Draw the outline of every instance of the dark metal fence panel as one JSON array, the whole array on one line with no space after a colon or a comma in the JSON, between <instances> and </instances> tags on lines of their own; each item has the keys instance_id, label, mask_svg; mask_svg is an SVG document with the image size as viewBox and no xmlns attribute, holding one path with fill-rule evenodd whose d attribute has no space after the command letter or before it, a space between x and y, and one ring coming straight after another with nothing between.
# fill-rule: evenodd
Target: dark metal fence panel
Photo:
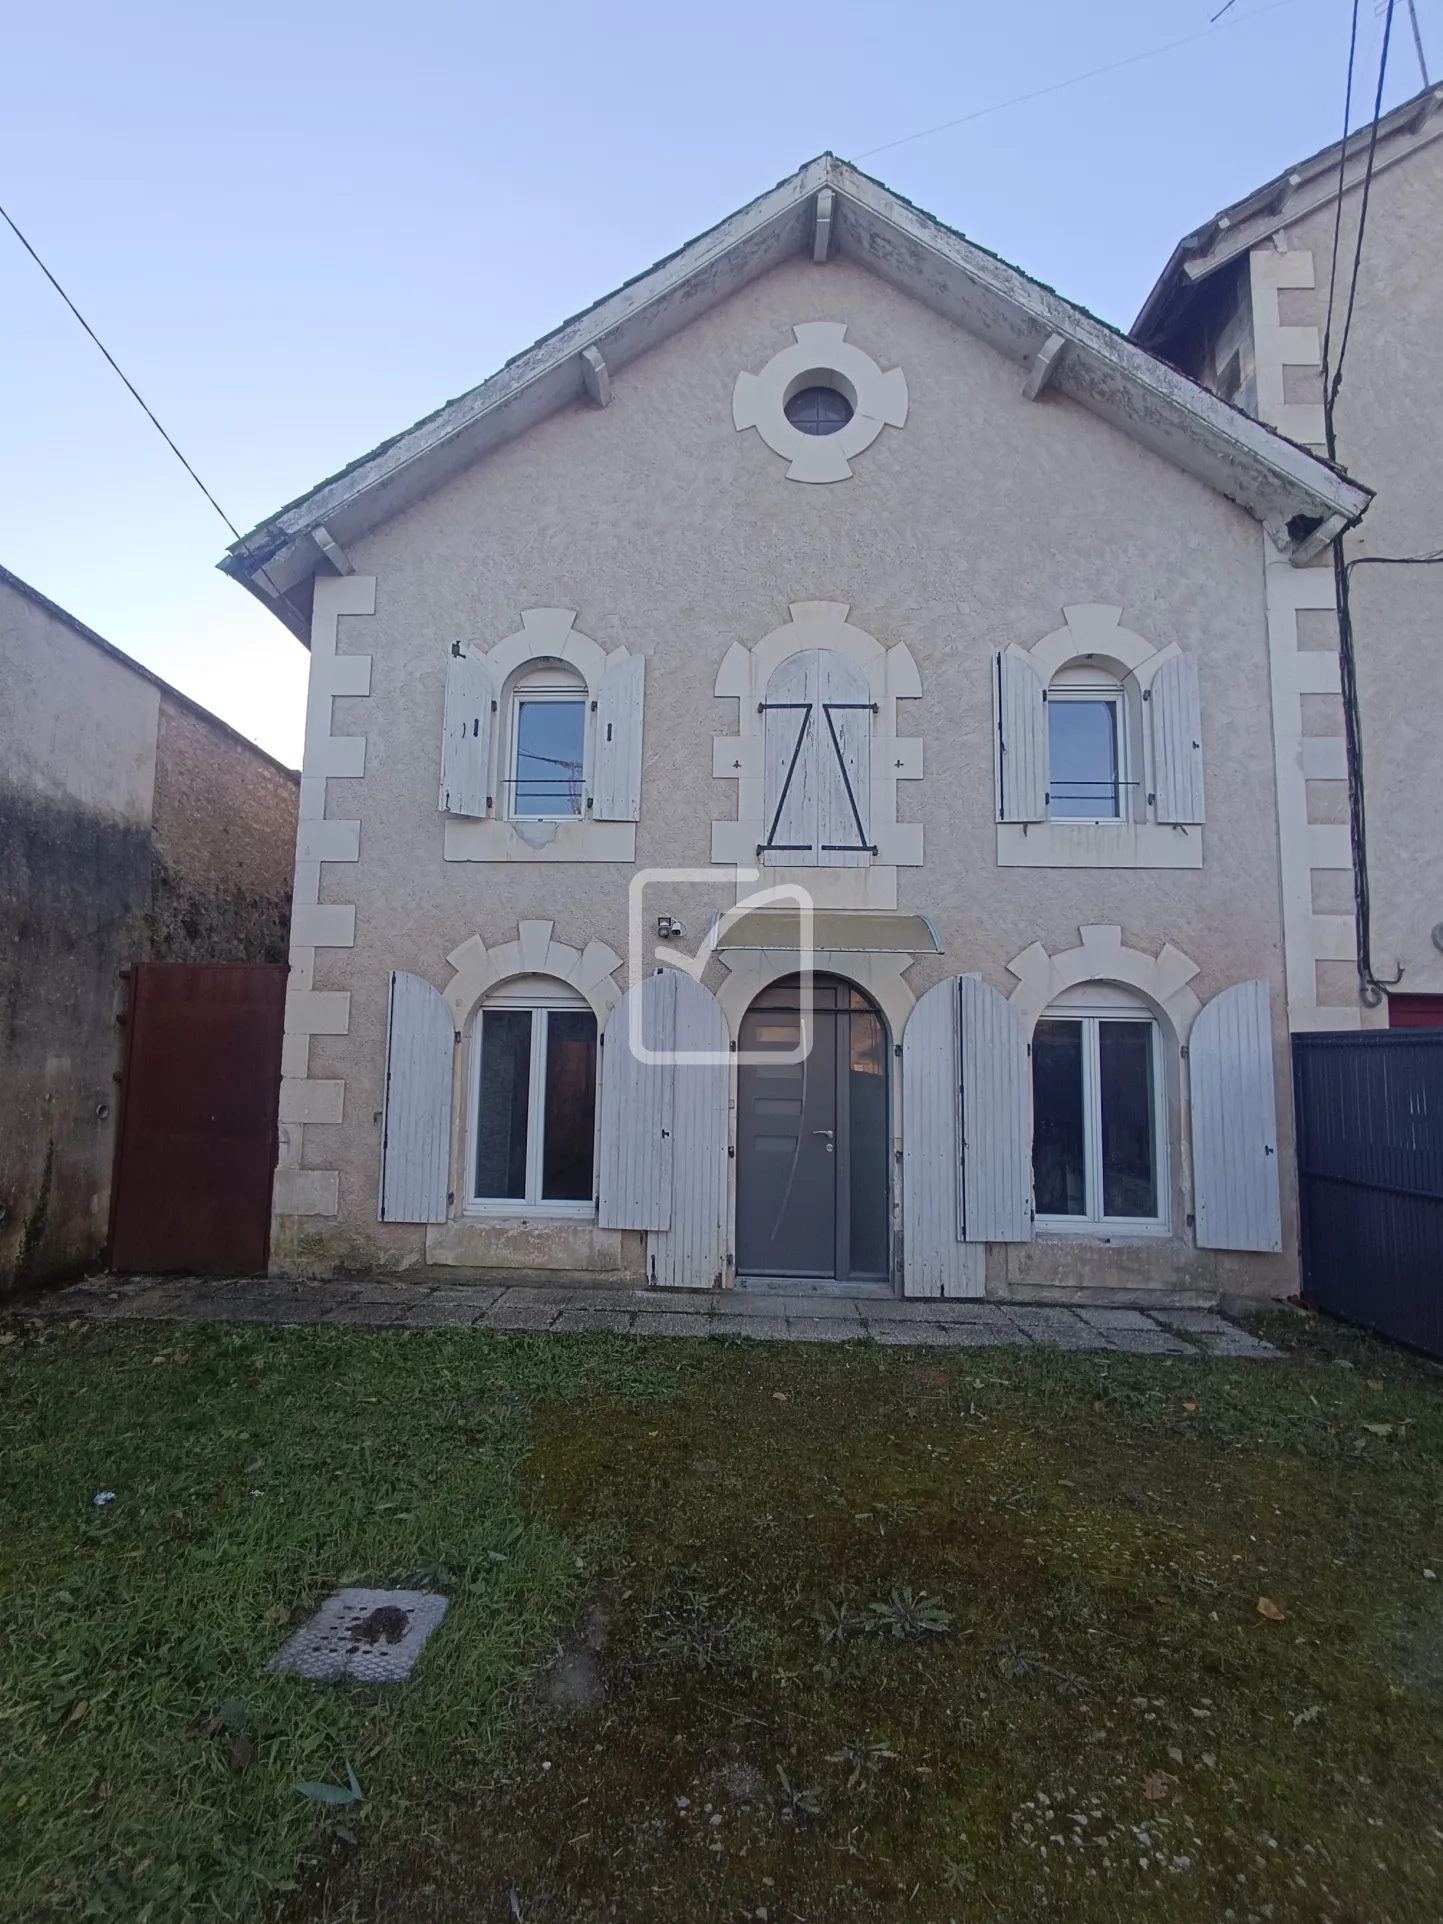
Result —
<instances>
[{"instance_id":1,"label":"dark metal fence panel","mask_svg":"<svg viewBox=\"0 0 1443 1924\"><path fill-rule=\"evenodd\" d=\"M1443 1031L1404 1030L1293 1036L1293 1063L1302 1240L1303 1296L1308 1305L1443 1358Z\"/></svg>"},{"instance_id":2,"label":"dark metal fence panel","mask_svg":"<svg viewBox=\"0 0 1443 1924\"><path fill-rule=\"evenodd\" d=\"M111 1261L116 1270L242 1275L263 1272L267 1265L271 1190L276 1160L283 1015L288 971L285 964L142 964L134 970L127 1014L126 1062L113 1203Z\"/></svg>"}]
</instances>

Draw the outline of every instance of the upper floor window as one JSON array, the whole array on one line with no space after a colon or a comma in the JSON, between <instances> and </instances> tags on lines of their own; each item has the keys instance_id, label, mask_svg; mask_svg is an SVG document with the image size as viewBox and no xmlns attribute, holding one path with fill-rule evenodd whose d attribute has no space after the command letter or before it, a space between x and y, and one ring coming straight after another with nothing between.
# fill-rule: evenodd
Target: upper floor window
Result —
<instances>
[{"instance_id":1,"label":"upper floor window","mask_svg":"<svg viewBox=\"0 0 1443 1924\"><path fill-rule=\"evenodd\" d=\"M847 396L836 388L825 385L810 385L802 388L787 400L784 410L787 421L801 432L810 435L829 435L839 431L852 419L855 409Z\"/></svg>"},{"instance_id":2,"label":"upper floor window","mask_svg":"<svg viewBox=\"0 0 1443 1924\"><path fill-rule=\"evenodd\" d=\"M1048 739L1047 809L1052 820L1117 821L1130 813L1127 803L1125 700L1122 686L1113 677L1088 665L1061 669L1047 691Z\"/></svg>"},{"instance_id":3,"label":"upper floor window","mask_svg":"<svg viewBox=\"0 0 1443 1924\"><path fill-rule=\"evenodd\" d=\"M529 667L514 684L511 694L511 767L507 781L508 813L514 818L562 819L581 816L584 809L588 702L586 684L578 673L558 663L542 662Z\"/></svg>"},{"instance_id":4,"label":"upper floor window","mask_svg":"<svg viewBox=\"0 0 1443 1924\"><path fill-rule=\"evenodd\" d=\"M867 867L876 853L871 830L871 753L873 718L877 710L865 671L845 655L830 649L808 649L785 658L772 673L761 705L764 724L764 823L758 852L767 864L788 867Z\"/></svg>"}]
</instances>

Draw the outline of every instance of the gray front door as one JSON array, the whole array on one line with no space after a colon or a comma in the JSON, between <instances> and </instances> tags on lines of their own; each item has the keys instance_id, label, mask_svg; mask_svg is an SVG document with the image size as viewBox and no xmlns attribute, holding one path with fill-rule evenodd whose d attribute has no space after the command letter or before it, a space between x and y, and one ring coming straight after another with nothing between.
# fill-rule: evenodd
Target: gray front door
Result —
<instances>
[{"instance_id":1,"label":"gray front door","mask_svg":"<svg viewBox=\"0 0 1443 1924\"><path fill-rule=\"evenodd\" d=\"M737 1264L741 1275L847 1280L880 1279L888 1274L888 1127L886 1031L876 1010L860 992L833 978L817 977L814 984L810 1050L803 1061L745 1064L740 1068L737 1188ZM785 1056L796 1050L803 1023L799 978L790 978L764 991L744 1017L739 1045L744 1054Z\"/></svg>"}]
</instances>

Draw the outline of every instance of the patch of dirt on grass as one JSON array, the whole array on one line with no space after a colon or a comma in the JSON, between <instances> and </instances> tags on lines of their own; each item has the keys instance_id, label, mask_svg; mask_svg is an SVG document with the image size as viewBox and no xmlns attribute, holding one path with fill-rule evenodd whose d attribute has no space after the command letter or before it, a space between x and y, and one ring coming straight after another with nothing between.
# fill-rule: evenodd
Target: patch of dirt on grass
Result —
<instances>
[{"instance_id":1,"label":"patch of dirt on grass","mask_svg":"<svg viewBox=\"0 0 1443 1924\"><path fill-rule=\"evenodd\" d=\"M615 1619L596 1658L604 1690L566 1718L522 1726L504 1781L436 1816L446 1841L333 1888L364 1919L520 1919L522 1924L677 1924L677 1920L1108 1920L1140 1916L1183 1924L1409 1924L1434 1914L1443 1847L1436 1806L1443 1759L1436 1709L1378 1656L1418 1573L1423 1542L1438 1529L1436 1408L1423 1458L1353 1449L1352 1388L1334 1373L1184 1360L1018 1357L919 1364L881 1352L700 1353L668 1404L554 1406L539 1418L529 1486L549 1525L576 1539L606 1533ZM1340 1517L1369 1554L1339 1555ZM1258 1613L1259 1596L1278 1599L1282 1620Z\"/></svg>"}]
</instances>

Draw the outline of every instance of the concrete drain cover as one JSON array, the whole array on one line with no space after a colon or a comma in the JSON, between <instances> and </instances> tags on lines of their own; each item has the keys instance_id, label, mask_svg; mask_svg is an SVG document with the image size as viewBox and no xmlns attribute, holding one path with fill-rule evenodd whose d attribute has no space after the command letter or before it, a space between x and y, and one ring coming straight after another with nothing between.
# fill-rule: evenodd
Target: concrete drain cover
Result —
<instances>
[{"instance_id":1,"label":"concrete drain cover","mask_svg":"<svg viewBox=\"0 0 1443 1924\"><path fill-rule=\"evenodd\" d=\"M358 1682L375 1683L400 1681L410 1674L427 1639L444 1618L449 1600L437 1594L414 1591L347 1588L326 1601L311 1620L285 1643L272 1661L271 1669L295 1672L311 1681L346 1677Z\"/></svg>"}]
</instances>

